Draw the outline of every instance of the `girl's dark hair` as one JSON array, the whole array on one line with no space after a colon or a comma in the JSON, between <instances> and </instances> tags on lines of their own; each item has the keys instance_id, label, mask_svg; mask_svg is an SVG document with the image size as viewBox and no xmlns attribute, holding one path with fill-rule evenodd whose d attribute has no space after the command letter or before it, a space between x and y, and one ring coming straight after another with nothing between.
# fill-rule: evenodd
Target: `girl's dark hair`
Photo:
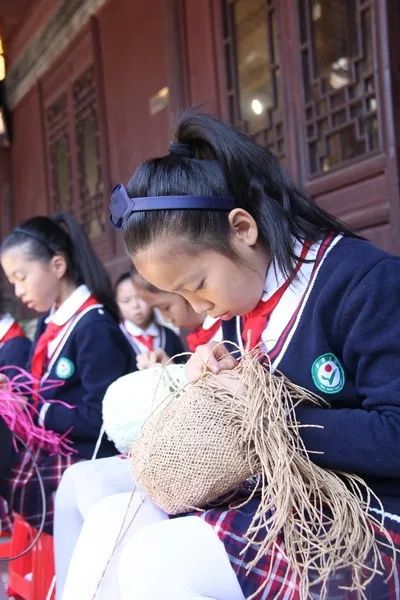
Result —
<instances>
[{"instance_id":1,"label":"girl's dark hair","mask_svg":"<svg viewBox=\"0 0 400 600\"><path fill-rule=\"evenodd\" d=\"M130 272L128 271L126 271L119 276L114 285L114 292L116 292L119 285L123 282L127 280L132 281L132 277Z\"/></svg>"},{"instance_id":2,"label":"girl's dark hair","mask_svg":"<svg viewBox=\"0 0 400 600\"><path fill-rule=\"evenodd\" d=\"M65 213L58 213L51 217L39 216L28 219L20 226L11 231L2 242L0 249L0 255L13 247L24 245L28 254L32 259L47 262L55 255L61 255L65 257L67 264L67 276L78 285L85 283L94 296L118 319L118 308L115 301L110 280L104 267L96 255L85 233L73 216Z\"/></svg>"},{"instance_id":3,"label":"girl's dark hair","mask_svg":"<svg viewBox=\"0 0 400 600\"><path fill-rule=\"evenodd\" d=\"M182 115L176 131L174 142L185 145L189 152L172 152L165 156L149 160L140 165L128 183L127 192L130 197L174 195L232 196L239 206L252 215L258 225L260 242L287 276L292 271L295 258L294 251L294 239L304 239L315 242L329 232L338 232L357 238L342 222L325 212L296 187L272 153L257 144L248 137L214 117L189 110ZM123 229L128 253L133 254L161 237L185 236L190 242L190 246L195 249L201 247L214 249L229 256L234 256L229 237L230 230L226 211L204 210L170 210L167 218L163 210L132 213Z\"/></svg>"}]
</instances>

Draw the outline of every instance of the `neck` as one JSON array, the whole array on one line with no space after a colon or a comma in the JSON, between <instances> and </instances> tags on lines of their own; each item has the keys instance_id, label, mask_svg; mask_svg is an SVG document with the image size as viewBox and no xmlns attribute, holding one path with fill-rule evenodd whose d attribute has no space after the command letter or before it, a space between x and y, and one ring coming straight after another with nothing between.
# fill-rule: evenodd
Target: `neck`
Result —
<instances>
[{"instance_id":1,"label":"neck","mask_svg":"<svg viewBox=\"0 0 400 600\"><path fill-rule=\"evenodd\" d=\"M58 296L55 302L55 307L56 309L67 300L76 289L77 289L78 285L74 282L70 280L61 280L60 284L60 288Z\"/></svg>"}]
</instances>

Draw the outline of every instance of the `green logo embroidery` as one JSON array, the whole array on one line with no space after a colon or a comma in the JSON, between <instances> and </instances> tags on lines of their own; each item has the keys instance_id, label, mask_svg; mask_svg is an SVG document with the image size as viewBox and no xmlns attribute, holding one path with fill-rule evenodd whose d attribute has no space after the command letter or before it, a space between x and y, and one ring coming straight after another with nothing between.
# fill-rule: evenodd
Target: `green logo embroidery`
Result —
<instances>
[{"instance_id":1,"label":"green logo embroidery","mask_svg":"<svg viewBox=\"0 0 400 600\"><path fill-rule=\"evenodd\" d=\"M317 358L314 362L311 368L311 373L314 384L319 390L328 394L333 394L339 392L343 389L345 381L345 377L343 369L339 361L335 355L330 353L326 353Z\"/></svg>"},{"instance_id":2,"label":"green logo embroidery","mask_svg":"<svg viewBox=\"0 0 400 600\"><path fill-rule=\"evenodd\" d=\"M69 379L73 375L75 371L75 367L73 362L69 359L65 357L61 357L57 363L55 371L58 378L63 379Z\"/></svg>"}]
</instances>

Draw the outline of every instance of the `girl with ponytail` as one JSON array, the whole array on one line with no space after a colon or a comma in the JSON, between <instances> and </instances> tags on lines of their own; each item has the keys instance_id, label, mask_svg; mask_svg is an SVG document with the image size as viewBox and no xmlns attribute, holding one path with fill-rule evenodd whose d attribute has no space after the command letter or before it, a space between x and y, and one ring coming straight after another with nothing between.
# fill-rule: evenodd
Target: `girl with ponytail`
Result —
<instances>
[{"instance_id":1,"label":"girl with ponytail","mask_svg":"<svg viewBox=\"0 0 400 600\"><path fill-rule=\"evenodd\" d=\"M234 341L243 351L259 347L273 371L278 370L296 385L320 396L327 406L299 403L293 408L301 449L316 468L362 477L370 491L365 505L361 494L355 500L379 518L397 547L400 540L400 358L399 346L400 298L400 259L372 246L315 204L289 178L275 157L250 139L212 116L188 112L182 116L168 154L140 164L127 186L119 185L113 191L110 208L112 224L123 231L126 247L137 271L148 282L159 289L180 294L198 311L223 320L223 340ZM158 481L153 481L144 502L140 493L114 504L123 508L119 519L109 498L87 517L69 573L64 600L88 597L107 598L104 587L116 589L116 582L100 582L106 562L104 548L118 538L120 594L112 597L173 600L177 598L221 598L228 600L287 598L305 600L293 571L289 571L284 539L278 534L272 550L253 563L261 539L255 539L253 521L261 501L249 483L247 504L240 498L197 514L172 518L149 501ZM398 598L400 563L398 555L391 572L391 553L382 546L381 567L388 577L377 576L359 596L359 581L349 582L346 590L336 586L330 598ZM214 373L235 368L239 357L223 345L210 342L198 347L187 364L187 375L194 382L208 369ZM91 560L92 579L85 564L85 585L89 595L68 592L81 590L80 549L96 547L100 561ZM301 530L307 536L307 515L293 499L284 494L274 504L285 503L294 513L305 517ZM100 525L109 513L114 516L114 534L108 529L107 540ZM121 528L127 505L136 515L127 532ZM273 508L263 521L265 536L273 519ZM328 518L321 505L319 525ZM256 426L249 418L240 431ZM279 447L270 449L279 465ZM186 456L187 463L199 467L193 456ZM271 439L266 431L264 441L267 453ZM265 419L274 412L265 407ZM156 454L157 435L152 436Z\"/></svg>"},{"instance_id":2,"label":"girl with ponytail","mask_svg":"<svg viewBox=\"0 0 400 600\"><path fill-rule=\"evenodd\" d=\"M40 448L35 457L45 484L47 500L46 528L51 530L53 513L52 498L65 468L74 461L91 458L101 428L102 420L102 400L107 387L117 378L134 369L134 355L118 324L118 310L107 273L94 252L84 232L72 216L60 213L51 218L39 216L31 218L16 228L3 240L0 250L2 267L18 298L31 309L43 314L38 324L28 367L33 383L33 394L26 400L34 410L37 426L62 436L68 436L73 450L65 454L51 454L46 448ZM4 509L1 515L2 530L10 526L10 511L7 515L6 504L12 499L11 509L21 514L34 526L39 526L41 514L40 498L32 464L26 457L23 450L15 452L11 473L3 479L1 488ZM98 456L110 456L117 453L113 443L103 439Z\"/></svg>"}]
</instances>

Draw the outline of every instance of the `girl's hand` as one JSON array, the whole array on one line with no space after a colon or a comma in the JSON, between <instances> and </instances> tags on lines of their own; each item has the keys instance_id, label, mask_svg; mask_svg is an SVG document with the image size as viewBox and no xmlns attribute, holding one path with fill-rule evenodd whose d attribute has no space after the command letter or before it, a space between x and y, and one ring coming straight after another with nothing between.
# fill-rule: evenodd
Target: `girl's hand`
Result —
<instances>
[{"instance_id":1,"label":"girl's hand","mask_svg":"<svg viewBox=\"0 0 400 600\"><path fill-rule=\"evenodd\" d=\"M228 349L223 344L213 341L206 344L198 346L195 351L186 364L186 373L190 382L196 381L201 377L205 370L216 374L223 370L232 370L239 362L230 354Z\"/></svg>"},{"instance_id":2,"label":"girl's hand","mask_svg":"<svg viewBox=\"0 0 400 600\"><path fill-rule=\"evenodd\" d=\"M9 381L6 375L1 373L0 374L0 388L5 387L7 382Z\"/></svg>"},{"instance_id":3,"label":"girl's hand","mask_svg":"<svg viewBox=\"0 0 400 600\"><path fill-rule=\"evenodd\" d=\"M16 403L19 409L19 410L23 411L28 405L28 398L25 396L20 396Z\"/></svg>"},{"instance_id":4,"label":"girl's hand","mask_svg":"<svg viewBox=\"0 0 400 600\"><path fill-rule=\"evenodd\" d=\"M170 359L166 352L162 348L158 348L157 350L145 352L137 356L137 366L138 370L142 370L147 369L157 364L167 364Z\"/></svg>"}]
</instances>

